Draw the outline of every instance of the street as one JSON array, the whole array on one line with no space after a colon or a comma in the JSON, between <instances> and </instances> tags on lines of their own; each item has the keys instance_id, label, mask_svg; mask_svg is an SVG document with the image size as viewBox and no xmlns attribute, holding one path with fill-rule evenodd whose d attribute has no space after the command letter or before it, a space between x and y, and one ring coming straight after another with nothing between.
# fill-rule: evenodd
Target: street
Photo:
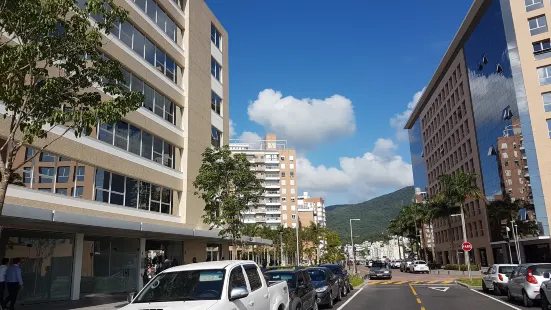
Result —
<instances>
[{"instance_id":1,"label":"street","mask_svg":"<svg viewBox=\"0 0 551 310\"><path fill-rule=\"evenodd\" d=\"M393 270L393 281L368 280L362 288L353 291L336 306L338 310L362 310L366 308L381 309L391 309L451 310L475 309L494 310L517 309L529 309L521 306L520 302L508 303L506 296L496 296L489 294L485 294L478 290L473 290L453 283L453 281L437 275L415 275L402 273L398 270ZM443 279L435 280L435 276ZM407 280L413 278L417 280Z\"/></svg>"}]
</instances>

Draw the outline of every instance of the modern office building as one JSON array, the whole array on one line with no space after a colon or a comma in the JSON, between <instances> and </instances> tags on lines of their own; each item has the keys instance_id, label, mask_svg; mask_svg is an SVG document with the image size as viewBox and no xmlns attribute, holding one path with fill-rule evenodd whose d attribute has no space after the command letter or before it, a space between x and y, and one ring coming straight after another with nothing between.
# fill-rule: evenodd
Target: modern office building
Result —
<instances>
[{"instance_id":1,"label":"modern office building","mask_svg":"<svg viewBox=\"0 0 551 310\"><path fill-rule=\"evenodd\" d=\"M69 132L21 168L21 186L9 185L1 219L0 257L23 257L22 271L25 289L21 291L19 301L25 303L72 299L89 294L130 292L141 288L145 264L160 264L165 259L176 260L179 264L192 262L193 257L200 261L228 258L228 241L222 239L202 221L204 202L194 195L193 182L201 164L201 154L207 147L229 143L228 35L220 23L202 0L115 0L116 4L129 11L129 20L113 29L104 39L103 51L107 57L116 59L123 65L127 88L145 93L144 105L116 124L98 124L91 135L77 138ZM47 140L35 140L35 144L24 147L17 156L16 165L34 154ZM8 134L9 118L0 120L0 136ZM62 134L65 128L53 128L51 136ZM265 239L254 239L253 243L266 243Z\"/></svg>"},{"instance_id":2,"label":"modern office building","mask_svg":"<svg viewBox=\"0 0 551 310\"><path fill-rule=\"evenodd\" d=\"M466 201L466 226L468 239L473 244L472 261L484 265L501 262L519 261L515 254L509 257L508 247L517 252L512 242L508 245L505 228L514 219L518 229L519 251L522 262L551 262L549 223L551 208L551 121L551 34L548 30L547 17L551 17L551 2L541 0L513 1L507 0L475 0L406 125L409 133L415 185L428 193L429 198L439 191L438 176L461 170L479 174L478 184L486 199ZM438 261L443 263L463 261L461 246L463 241L460 216L452 216L449 230L448 220L443 218L436 221L434 229ZM511 209L512 218L502 212L491 212L499 204ZM518 205L512 208L507 199Z\"/></svg>"},{"instance_id":3,"label":"modern office building","mask_svg":"<svg viewBox=\"0 0 551 310\"><path fill-rule=\"evenodd\" d=\"M324 202L323 198L319 197L314 198L309 196L308 192L304 192L302 196L297 196L297 207L299 214L299 221L301 227L307 227L313 223L314 223L320 227L326 227L325 208Z\"/></svg>"},{"instance_id":4,"label":"modern office building","mask_svg":"<svg viewBox=\"0 0 551 310\"><path fill-rule=\"evenodd\" d=\"M245 153L251 164L251 169L256 172L257 177L261 182L264 188L264 194L258 206L246 212L244 221L251 224L255 223L269 226L274 229L280 226L287 227L296 227L298 222L297 209L296 158L296 151L287 149L287 140L278 140L275 134L267 134L264 140L258 141L245 141L237 139L232 139L230 143L230 150L234 153Z\"/></svg>"}]
</instances>

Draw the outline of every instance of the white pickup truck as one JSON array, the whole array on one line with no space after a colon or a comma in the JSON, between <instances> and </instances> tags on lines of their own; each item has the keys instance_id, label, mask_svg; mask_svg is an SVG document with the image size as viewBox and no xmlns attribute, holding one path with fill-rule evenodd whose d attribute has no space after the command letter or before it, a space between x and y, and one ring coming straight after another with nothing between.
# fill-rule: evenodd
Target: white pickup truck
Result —
<instances>
[{"instance_id":1,"label":"white pickup truck","mask_svg":"<svg viewBox=\"0 0 551 310\"><path fill-rule=\"evenodd\" d=\"M167 310L288 310L289 298L287 282L283 281L268 286L258 266L252 261L216 261L210 262L190 264L171 268L162 272L155 277L136 295L129 295L129 304L121 309L125 310L161 309Z\"/></svg>"}]
</instances>

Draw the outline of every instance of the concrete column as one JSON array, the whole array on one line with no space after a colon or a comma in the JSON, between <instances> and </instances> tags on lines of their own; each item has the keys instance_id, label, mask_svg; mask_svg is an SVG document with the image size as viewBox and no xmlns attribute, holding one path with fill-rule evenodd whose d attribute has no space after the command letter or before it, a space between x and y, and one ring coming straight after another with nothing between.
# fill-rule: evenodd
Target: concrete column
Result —
<instances>
[{"instance_id":1,"label":"concrete column","mask_svg":"<svg viewBox=\"0 0 551 310\"><path fill-rule=\"evenodd\" d=\"M137 285L137 290L138 292L142 289L144 284L142 275L144 274L145 270L145 262L146 252L145 254L146 249L145 247L146 243L146 239L144 238L140 238L140 244L138 260L138 268L136 268L138 274L137 275L137 280L138 278Z\"/></svg>"},{"instance_id":2,"label":"concrete column","mask_svg":"<svg viewBox=\"0 0 551 310\"><path fill-rule=\"evenodd\" d=\"M75 236L74 248L73 257L73 270L72 279L71 296L71 300L78 300L80 296L81 273L82 271L83 246L84 240L84 234L80 233L76 233Z\"/></svg>"}]
</instances>

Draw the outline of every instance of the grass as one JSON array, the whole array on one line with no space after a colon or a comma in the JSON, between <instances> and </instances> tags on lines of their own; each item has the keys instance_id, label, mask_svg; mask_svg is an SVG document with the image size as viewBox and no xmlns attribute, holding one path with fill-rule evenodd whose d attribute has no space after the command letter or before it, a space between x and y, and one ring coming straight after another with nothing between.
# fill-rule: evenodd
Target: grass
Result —
<instances>
[{"instance_id":1,"label":"grass","mask_svg":"<svg viewBox=\"0 0 551 310\"><path fill-rule=\"evenodd\" d=\"M457 279L456 281L469 285L469 286L480 287L482 286L482 278L472 278L472 280L470 280L467 278L460 278L462 279Z\"/></svg>"},{"instance_id":2,"label":"grass","mask_svg":"<svg viewBox=\"0 0 551 310\"><path fill-rule=\"evenodd\" d=\"M354 287L356 287L362 284L363 284L364 280L362 277L356 276L352 276L350 279L350 284Z\"/></svg>"}]
</instances>

